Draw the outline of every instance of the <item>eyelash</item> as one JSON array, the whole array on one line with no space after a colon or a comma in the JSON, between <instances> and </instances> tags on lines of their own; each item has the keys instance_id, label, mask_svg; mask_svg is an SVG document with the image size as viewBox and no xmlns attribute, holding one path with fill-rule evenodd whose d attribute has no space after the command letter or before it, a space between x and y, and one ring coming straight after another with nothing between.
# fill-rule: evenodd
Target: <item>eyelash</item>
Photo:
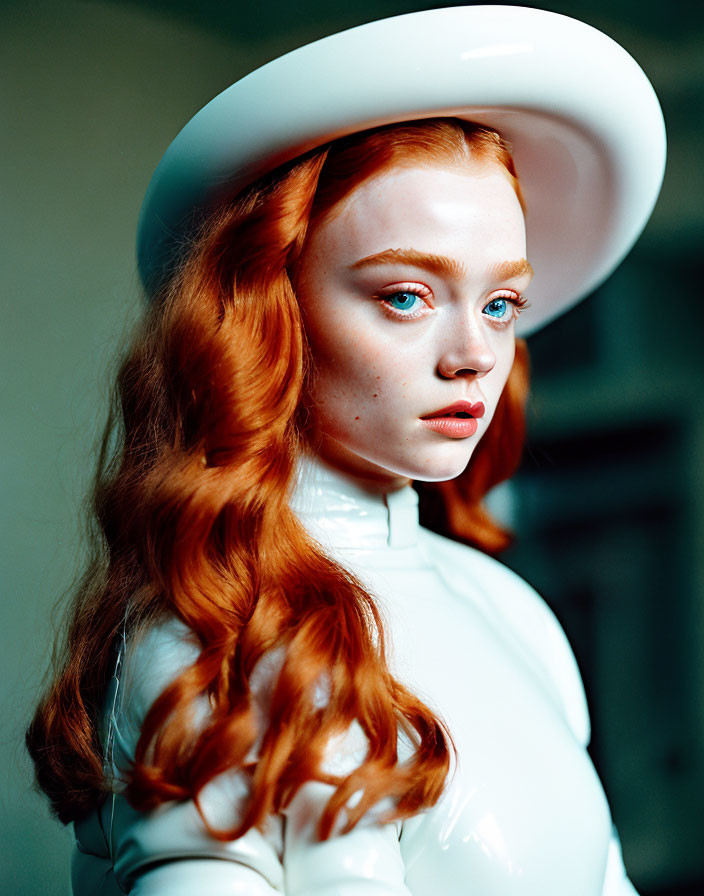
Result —
<instances>
[{"instance_id":1,"label":"eyelash","mask_svg":"<svg viewBox=\"0 0 704 896\"><path fill-rule=\"evenodd\" d=\"M513 292L502 291L491 297L484 307L488 307L493 302L499 300L504 300L510 303L513 307L513 315L506 320L497 319L487 315L491 319L499 326L505 326L515 320L518 316L527 306L527 300Z\"/></svg>"},{"instance_id":2,"label":"eyelash","mask_svg":"<svg viewBox=\"0 0 704 896\"><path fill-rule=\"evenodd\" d=\"M373 298L379 301L384 312L391 317L395 319L410 320L425 316L426 312L433 307L426 301L431 294L429 288L410 283L402 283L385 292L374 294ZM406 294L413 295L424 302L425 308L420 311L410 314L404 313L397 309L392 308L389 303L392 298L400 294Z\"/></svg>"},{"instance_id":3,"label":"eyelash","mask_svg":"<svg viewBox=\"0 0 704 896\"><path fill-rule=\"evenodd\" d=\"M379 301L384 312L389 316L398 320L413 320L426 315L426 309L432 309L431 305L426 301L431 293L426 287L420 287L416 284L402 283L387 292L376 293L373 298ZM521 311L527 307L527 300L515 293L507 291L501 291L486 302L485 308L492 302L499 299L503 299L509 302L514 308L514 315L506 321L494 319L496 324L500 326L506 325L517 318ZM426 308L415 313L404 313L391 307L389 301L395 296L403 293L416 296L425 303Z\"/></svg>"}]
</instances>

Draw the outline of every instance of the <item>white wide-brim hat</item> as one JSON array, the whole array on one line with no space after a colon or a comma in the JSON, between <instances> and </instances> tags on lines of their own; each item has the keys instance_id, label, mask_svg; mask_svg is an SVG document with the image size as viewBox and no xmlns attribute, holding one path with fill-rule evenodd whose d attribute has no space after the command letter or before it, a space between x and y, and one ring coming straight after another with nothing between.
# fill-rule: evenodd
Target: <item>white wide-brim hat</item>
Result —
<instances>
[{"instance_id":1,"label":"white wide-brim hat","mask_svg":"<svg viewBox=\"0 0 704 896\"><path fill-rule=\"evenodd\" d=\"M531 308L519 318L517 334L528 336L601 284L626 255L644 228L660 190L665 164L665 131L661 110L652 86L634 59L612 39L590 26L562 15L530 8L501 6L473 6L431 10L403 15L356 27L301 47L255 70L215 97L188 122L168 148L150 182L141 211L138 230L138 266L148 294L155 292L173 267L196 219L279 165L330 140L376 126L439 116L453 116L495 128L509 142L526 204L527 254L536 274L527 293Z\"/></svg>"}]
</instances>

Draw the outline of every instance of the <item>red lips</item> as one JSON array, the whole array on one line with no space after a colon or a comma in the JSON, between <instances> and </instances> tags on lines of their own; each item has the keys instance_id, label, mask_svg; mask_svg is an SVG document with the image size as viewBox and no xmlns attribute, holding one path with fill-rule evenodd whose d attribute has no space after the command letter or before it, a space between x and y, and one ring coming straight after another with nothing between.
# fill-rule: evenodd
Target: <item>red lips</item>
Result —
<instances>
[{"instance_id":1,"label":"red lips","mask_svg":"<svg viewBox=\"0 0 704 896\"><path fill-rule=\"evenodd\" d=\"M466 400L460 400L445 408L424 416L422 419L451 418L465 419L469 417L475 418L479 418L483 416L485 412L485 408L483 402L476 402L472 403Z\"/></svg>"}]
</instances>

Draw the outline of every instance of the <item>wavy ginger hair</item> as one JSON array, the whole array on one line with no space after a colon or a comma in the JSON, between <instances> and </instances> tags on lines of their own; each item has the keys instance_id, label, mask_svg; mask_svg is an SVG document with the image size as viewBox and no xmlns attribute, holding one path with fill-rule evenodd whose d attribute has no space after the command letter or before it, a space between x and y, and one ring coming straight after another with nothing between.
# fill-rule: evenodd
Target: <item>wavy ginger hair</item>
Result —
<instances>
[{"instance_id":1,"label":"wavy ginger hair","mask_svg":"<svg viewBox=\"0 0 704 896\"><path fill-rule=\"evenodd\" d=\"M303 782L319 779L335 786L319 824L319 836L328 837L342 808L347 812L346 831L383 796L393 798L389 818L405 818L435 803L442 792L450 762L451 740L439 719L391 674L386 662L384 632L373 596L310 538L288 505L296 459L304 444L307 418L306 388L315 366L308 353L293 281L307 232L360 182L390 165L500 163L520 194L510 153L496 132L450 118L377 128L318 148L266 177L207 219L175 274L150 307L119 368L111 414L103 438L93 496L95 528L92 559L74 596L65 643L57 642L55 676L38 707L26 736L38 780L62 823L78 819L98 805L107 790L97 723L124 619L130 632L173 614L196 634L201 653L158 697L145 717L126 794L136 809L147 811L166 801L195 799L209 781L227 769L243 767L254 743L263 735L257 765L251 770L250 799L238 826L211 834L233 840L286 806ZM493 420L465 472L453 482L421 485L422 521L491 552L505 546L507 536L484 512L480 502L489 487L512 474L520 458L528 362L520 342L513 368ZM322 769L327 743L357 720L370 743L365 761L349 775L333 778ZM260 732L250 697L250 677L258 660L278 646L285 657L273 689L267 730ZM196 730L189 710L205 694L213 707L205 725ZM401 763L396 752L399 729L416 748L410 759ZM324 681L330 697L322 708L314 697ZM352 809L346 803L358 791L363 794Z\"/></svg>"}]
</instances>

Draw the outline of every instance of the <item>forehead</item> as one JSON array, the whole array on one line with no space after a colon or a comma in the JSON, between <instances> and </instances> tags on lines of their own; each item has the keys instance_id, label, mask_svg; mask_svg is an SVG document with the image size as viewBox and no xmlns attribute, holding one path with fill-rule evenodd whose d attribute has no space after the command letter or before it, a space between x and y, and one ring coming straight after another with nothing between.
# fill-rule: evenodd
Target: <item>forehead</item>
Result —
<instances>
[{"instance_id":1,"label":"forehead","mask_svg":"<svg viewBox=\"0 0 704 896\"><path fill-rule=\"evenodd\" d=\"M525 228L523 214L515 192L502 166L493 162L462 169L423 165L394 167L368 179L351 191L310 234L311 249L352 260L390 248L411 248L429 252L456 253L466 260L468 253L491 256L498 260L523 256L525 252Z\"/></svg>"}]
</instances>

